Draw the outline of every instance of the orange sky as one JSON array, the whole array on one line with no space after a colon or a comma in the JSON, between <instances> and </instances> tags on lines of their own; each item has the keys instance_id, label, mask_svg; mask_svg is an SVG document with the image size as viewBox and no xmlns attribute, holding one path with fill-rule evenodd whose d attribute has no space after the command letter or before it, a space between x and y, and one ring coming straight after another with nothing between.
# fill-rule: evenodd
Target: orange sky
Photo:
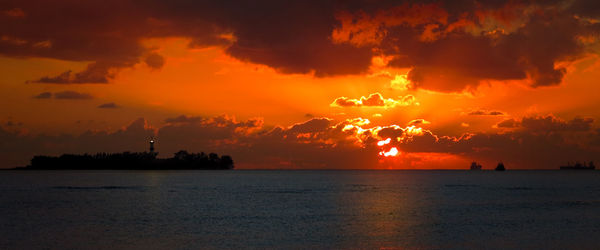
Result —
<instances>
[{"instance_id":1,"label":"orange sky","mask_svg":"<svg viewBox=\"0 0 600 250\"><path fill-rule=\"evenodd\" d=\"M6 167L26 163L31 155L107 151L143 151L148 136L156 135L162 158L181 148L231 154L240 168L390 168L397 169L466 168L472 159L483 162L485 168L492 168L497 161L504 160L509 168L553 168L567 161L599 160L600 130L595 118L600 117L598 39L597 17L584 12L575 2L568 6L531 4L527 1L496 6L474 5L451 10L444 2L429 4L396 4L391 7L309 6L303 3L272 7L254 6L265 10L236 16L235 6L215 6L222 15L201 20L199 12L177 15L180 6L142 9L129 20L126 10L135 7L133 3L117 4L107 19L92 17L78 25L72 22L83 18L73 13L92 11L84 4L75 4L72 10L64 10L65 21L55 20L44 26L34 25L52 16L33 2L17 2L0 5L2 27L8 27L0 33L0 113L2 146ZM263 12L280 12L297 17L282 23L267 22L257 17ZM331 24L308 21L307 28L299 25L314 9ZM386 157L379 154L392 148L400 149L396 156ZM70 37L52 29L65 24ZM407 128L413 125L425 132L412 135ZM380 147L375 143L388 138L392 142ZM128 27L140 23L146 25L138 29ZM56 77L68 71L67 78ZM121 22L132 25L115 26Z\"/></svg>"}]
</instances>

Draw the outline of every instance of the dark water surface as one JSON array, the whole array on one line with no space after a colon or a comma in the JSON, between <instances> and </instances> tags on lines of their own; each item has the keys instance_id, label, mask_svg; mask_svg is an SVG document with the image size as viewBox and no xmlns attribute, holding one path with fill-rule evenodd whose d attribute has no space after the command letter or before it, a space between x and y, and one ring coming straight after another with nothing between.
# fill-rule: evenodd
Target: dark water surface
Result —
<instances>
[{"instance_id":1,"label":"dark water surface","mask_svg":"<svg viewBox=\"0 0 600 250\"><path fill-rule=\"evenodd\" d=\"M236 248L321 249L325 248L346 249L410 248L423 249L473 248L600 249L600 171L477 171L236 171L0 171L0 249L97 249L209 249Z\"/></svg>"}]
</instances>

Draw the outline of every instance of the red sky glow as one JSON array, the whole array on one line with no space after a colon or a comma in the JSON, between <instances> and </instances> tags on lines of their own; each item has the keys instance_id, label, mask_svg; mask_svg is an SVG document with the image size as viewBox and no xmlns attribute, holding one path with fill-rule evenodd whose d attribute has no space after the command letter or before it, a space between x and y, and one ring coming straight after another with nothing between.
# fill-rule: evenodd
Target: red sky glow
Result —
<instances>
[{"instance_id":1,"label":"red sky glow","mask_svg":"<svg viewBox=\"0 0 600 250\"><path fill-rule=\"evenodd\" d=\"M600 161L600 86L600 5L595 1L376 1L257 1L243 2L195 1L66 1L9 0L0 2L0 152L1 169L25 165L33 155L45 154L146 151L148 139L154 136L159 157L168 157L181 149L232 155L237 168L337 169L466 169L473 160L490 169L501 160L510 169L555 169L566 161Z\"/></svg>"}]
</instances>

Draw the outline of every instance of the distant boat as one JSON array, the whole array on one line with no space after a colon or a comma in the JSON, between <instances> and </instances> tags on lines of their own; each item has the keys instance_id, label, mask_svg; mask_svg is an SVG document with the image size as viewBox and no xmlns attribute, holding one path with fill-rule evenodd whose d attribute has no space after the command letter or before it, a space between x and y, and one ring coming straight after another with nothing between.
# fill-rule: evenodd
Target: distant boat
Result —
<instances>
[{"instance_id":1,"label":"distant boat","mask_svg":"<svg viewBox=\"0 0 600 250\"><path fill-rule=\"evenodd\" d=\"M482 166L476 162L474 161L471 163L470 170L481 170L482 168Z\"/></svg>"},{"instance_id":2,"label":"distant boat","mask_svg":"<svg viewBox=\"0 0 600 250\"><path fill-rule=\"evenodd\" d=\"M582 164L578 162L577 162L573 165L572 166L569 162L566 166L560 166L560 169L563 170L593 170L596 168L591 160L587 166L585 162Z\"/></svg>"},{"instance_id":3,"label":"distant boat","mask_svg":"<svg viewBox=\"0 0 600 250\"><path fill-rule=\"evenodd\" d=\"M504 164L501 162L500 161L495 169L497 171L504 171L506 170Z\"/></svg>"}]
</instances>

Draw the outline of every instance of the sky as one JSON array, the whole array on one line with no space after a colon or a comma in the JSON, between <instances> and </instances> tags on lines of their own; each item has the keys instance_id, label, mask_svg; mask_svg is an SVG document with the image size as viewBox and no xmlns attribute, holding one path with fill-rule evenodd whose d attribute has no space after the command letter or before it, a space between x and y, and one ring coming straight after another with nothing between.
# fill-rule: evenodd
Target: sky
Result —
<instances>
[{"instance_id":1,"label":"sky","mask_svg":"<svg viewBox=\"0 0 600 250\"><path fill-rule=\"evenodd\" d=\"M589 0L521 1L257 1L119 0L85 1L1 0L0 11L0 169L26 165L33 155L59 155L64 153L135 152L148 150L148 139L155 138L159 157L168 157L180 150L232 155L237 168L334 169L465 169L475 160L489 170L502 160L508 169L554 169L569 162L600 161L600 59L600 3Z\"/></svg>"}]
</instances>

